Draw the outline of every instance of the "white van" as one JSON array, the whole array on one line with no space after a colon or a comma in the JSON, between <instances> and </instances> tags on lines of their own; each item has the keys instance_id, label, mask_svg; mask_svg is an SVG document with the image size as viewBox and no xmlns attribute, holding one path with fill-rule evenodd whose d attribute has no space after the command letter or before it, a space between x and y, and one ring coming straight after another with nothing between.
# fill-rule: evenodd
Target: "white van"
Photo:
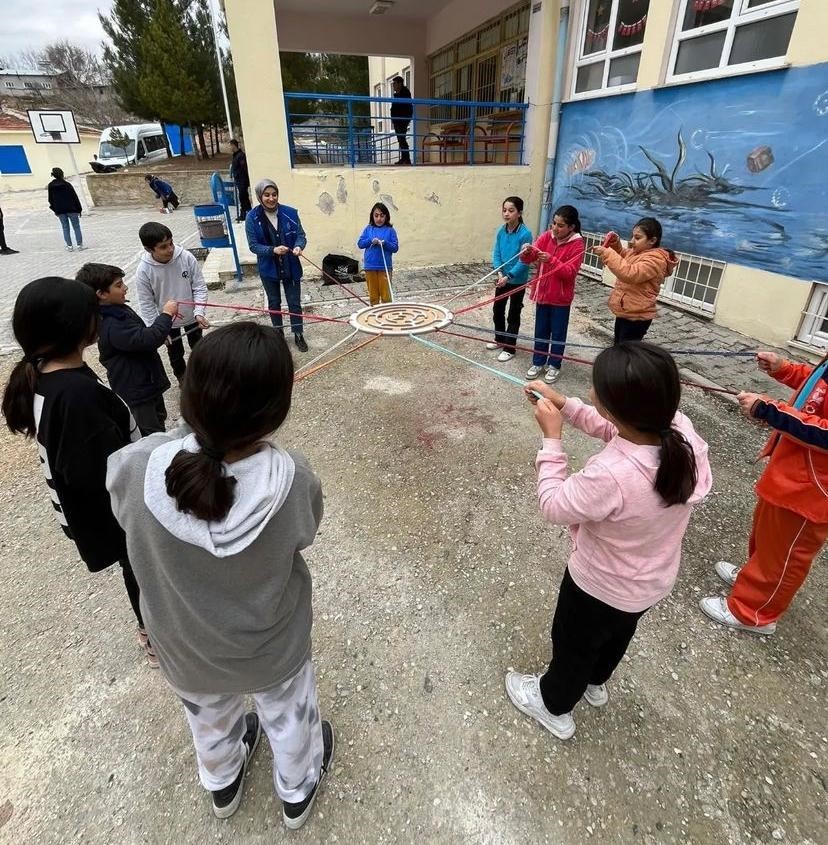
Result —
<instances>
[{"instance_id":1,"label":"white van","mask_svg":"<svg viewBox=\"0 0 828 845\"><path fill-rule=\"evenodd\" d=\"M167 158L162 127L159 123L154 124L138 124L107 127L101 134L98 153L98 162L105 166L126 166L130 164L147 163ZM110 143L111 131L118 130L130 139L130 143L126 149Z\"/></svg>"}]
</instances>

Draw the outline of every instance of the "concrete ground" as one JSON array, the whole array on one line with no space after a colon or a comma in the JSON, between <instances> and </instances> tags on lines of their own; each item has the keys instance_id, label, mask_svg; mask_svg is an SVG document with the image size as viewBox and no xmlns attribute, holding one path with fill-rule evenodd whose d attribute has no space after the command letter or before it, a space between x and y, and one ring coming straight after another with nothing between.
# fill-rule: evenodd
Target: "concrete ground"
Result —
<instances>
[{"instance_id":1,"label":"concrete ground","mask_svg":"<svg viewBox=\"0 0 828 845\"><path fill-rule=\"evenodd\" d=\"M322 709L338 731L336 764L306 827L296 835L285 831L272 789L269 748L263 742L252 765L241 810L230 821L217 821L198 782L184 714L160 676L141 661L122 584L116 571L90 575L57 528L31 443L0 433L0 602L3 634L0 646L0 842L56 843L278 842L417 843L796 843L825 843L828 742L825 726L828 642L821 599L828 581L821 559L774 636L764 639L718 628L696 609L700 596L724 591L711 569L718 558L742 561L753 503L754 458L765 436L719 398L688 386L682 405L710 444L715 484L709 499L696 509L684 545L683 567L674 593L645 616L627 657L610 683L610 703L600 711L578 704L576 737L562 744L512 707L502 686L508 667L539 672L549 657L548 630L569 548L566 530L543 525L535 503L533 459L539 442L535 423L518 387L408 339L381 339L297 384L293 408L278 440L305 453L324 483L326 513L318 538L306 555L314 578L314 651ZM309 360L346 335L347 328L336 324L308 325ZM569 339L586 344L603 343L587 310L576 311ZM578 432L564 433L572 469L581 467L597 446ZM589 388L589 368L569 364L559 383L564 392L584 396ZM428 336L469 357L494 366L492 355L472 341ZM521 354L502 369L519 376L529 363ZM463 315L467 321L488 325L488 309ZM314 308L327 316L349 310L336 302ZM251 286L235 296L260 303L259 290ZM4 379L14 358L0 359ZM411 271L411 285L429 274Z\"/></svg>"}]
</instances>

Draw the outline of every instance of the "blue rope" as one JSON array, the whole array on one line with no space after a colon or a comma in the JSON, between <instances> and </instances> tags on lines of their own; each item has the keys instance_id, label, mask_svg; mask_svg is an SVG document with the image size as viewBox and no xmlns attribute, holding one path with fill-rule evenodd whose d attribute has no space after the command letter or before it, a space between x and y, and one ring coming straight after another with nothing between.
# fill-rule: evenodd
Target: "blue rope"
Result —
<instances>
[{"instance_id":1,"label":"blue rope","mask_svg":"<svg viewBox=\"0 0 828 845\"><path fill-rule=\"evenodd\" d=\"M678 349L664 349L672 355L688 355L734 357L755 357L756 350L727 351L721 350ZM506 332L503 336L513 339L519 339L549 345L553 342L550 338L542 339L519 333L515 334ZM577 343L566 340L559 343L558 345L577 348L601 350L605 349L607 345L600 345ZM454 321L451 325L488 334L493 333L493 329Z\"/></svg>"}]
</instances>

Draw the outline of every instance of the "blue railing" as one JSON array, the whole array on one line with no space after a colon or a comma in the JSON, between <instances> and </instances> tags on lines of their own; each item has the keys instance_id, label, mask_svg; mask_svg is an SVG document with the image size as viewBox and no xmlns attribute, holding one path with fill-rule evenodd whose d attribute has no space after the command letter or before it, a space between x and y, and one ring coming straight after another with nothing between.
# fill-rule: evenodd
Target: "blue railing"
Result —
<instances>
[{"instance_id":1,"label":"blue railing","mask_svg":"<svg viewBox=\"0 0 828 845\"><path fill-rule=\"evenodd\" d=\"M484 165L522 164L524 160L527 104L462 100L418 99L402 100L393 98L292 92L284 95L285 99L292 166L312 165L367 166L403 163L415 165ZM414 113L406 125L392 122L389 109L393 103L411 103Z\"/></svg>"}]
</instances>

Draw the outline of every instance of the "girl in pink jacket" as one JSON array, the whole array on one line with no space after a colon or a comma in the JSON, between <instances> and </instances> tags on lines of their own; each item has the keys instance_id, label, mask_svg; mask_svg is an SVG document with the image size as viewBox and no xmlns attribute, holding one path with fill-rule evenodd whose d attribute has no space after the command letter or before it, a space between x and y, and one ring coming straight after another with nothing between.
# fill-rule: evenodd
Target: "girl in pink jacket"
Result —
<instances>
[{"instance_id":1,"label":"girl in pink jacket","mask_svg":"<svg viewBox=\"0 0 828 845\"><path fill-rule=\"evenodd\" d=\"M712 481L706 446L688 418L678 411L681 390L677 366L669 354L653 344L632 341L603 350L593 365L592 408L536 381L526 386L527 395L535 404L535 415L544 438L536 460L539 507L546 521L569 526L574 545L560 590L552 628L553 658L543 676L509 672L505 679L508 696L519 710L533 717L559 739L568 739L576 732L571 710L582 696L594 707L608 702L606 684L628 647L641 615L671 592L679 567L682 541L693 506L708 494ZM564 420L607 445L589 460L580 472L567 476L567 456L560 443ZM537 401L534 391L545 397Z\"/></svg>"}]
</instances>

